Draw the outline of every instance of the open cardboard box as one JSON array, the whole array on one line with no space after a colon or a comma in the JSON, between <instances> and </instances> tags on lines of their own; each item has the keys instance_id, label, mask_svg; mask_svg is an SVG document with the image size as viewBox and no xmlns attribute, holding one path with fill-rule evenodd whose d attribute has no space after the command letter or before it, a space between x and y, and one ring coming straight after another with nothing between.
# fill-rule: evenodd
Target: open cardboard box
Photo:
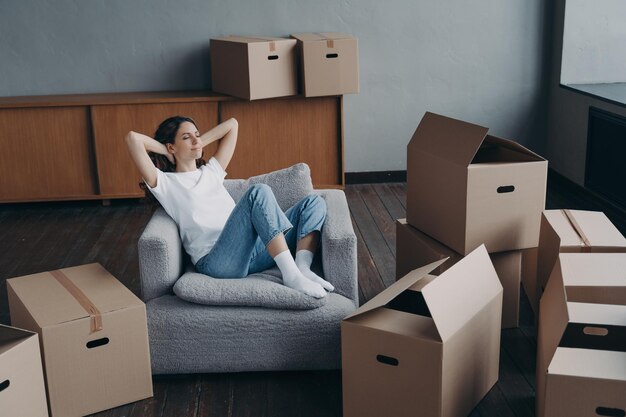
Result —
<instances>
[{"instance_id":1,"label":"open cardboard box","mask_svg":"<svg viewBox=\"0 0 626 417\"><path fill-rule=\"evenodd\" d=\"M399 279L414 269L444 258L448 258L448 260L431 272L435 275L439 275L463 258L463 256L408 224L405 219L396 219L396 279ZM523 254L520 250L488 254L503 287L502 329L518 327L519 319L520 280Z\"/></svg>"},{"instance_id":2,"label":"open cardboard box","mask_svg":"<svg viewBox=\"0 0 626 417\"><path fill-rule=\"evenodd\" d=\"M356 38L347 34L330 32L322 33L300 33L290 35L298 41L298 49L300 68L302 92L305 97L339 95L359 92L358 42Z\"/></svg>"},{"instance_id":3,"label":"open cardboard box","mask_svg":"<svg viewBox=\"0 0 626 417\"><path fill-rule=\"evenodd\" d=\"M86 415L152 396L152 384L145 304L98 263L7 279L7 285L10 313L12 325L39 333L50 411L52 417L70 417Z\"/></svg>"},{"instance_id":4,"label":"open cardboard box","mask_svg":"<svg viewBox=\"0 0 626 417\"><path fill-rule=\"evenodd\" d=\"M212 79L212 90L218 92L250 100L296 95L297 91L296 60L296 40L285 38L229 36L210 40L210 48Z\"/></svg>"},{"instance_id":5,"label":"open cardboard box","mask_svg":"<svg viewBox=\"0 0 626 417\"><path fill-rule=\"evenodd\" d=\"M603 415L607 416L622 415L626 412L626 289L626 254L578 254L567 253L560 254L540 302L538 340L536 396L538 417Z\"/></svg>"},{"instance_id":6,"label":"open cardboard box","mask_svg":"<svg viewBox=\"0 0 626 417\"><path fill-rule=\"evenodd\" d=\"M343 396L344 417L392 416L396 417L422 415L434 417L456 417L469 414L496 382L498 377L502 296L502 288L485 248L481 246L437 277L428 274L446 261L440 260L411 272L369 301L343 320L341 325Z\"/></svg>"},{"instance_id":7,"label":"open cardboard box","mask_svg":"<svg viewBox=\"0 0 626 417\"><path fill-rule=\"evenodd\" d=\"M626 252L626 239L602 212L574 210L545 210L542 216L539 244L537 251L536 277L529 276L524 282L524 288L528 296L531 305L537 314L540 298L560 253L582 253L586 252L601 253L613 253Z\"/></svg>"},{"instance_id":8,"label":"open cardboard box","mask_svg":"<svg viewBox=\"0 0 626 417\"><path fill-rule=\"evenodd\" d=\"M547 173L547 161L516 142L487 135L488 128L427 112L422 119L407 147L407 219L408 223L461 254L466 254L484 243L490 253L537 247L541 214L545 204Z\"/></svg>"},{"instance_id":9,"label":"open cardboard box","mask_svg":"<svg viewBox=\"0 0 626 417\"><path fill-rule=\"evenodd\" d=\"M0 415L7 417L11 416L48 417L48 412L38 337L36 333L8 326L0 325Z\"/></svg>"}]
</instances>

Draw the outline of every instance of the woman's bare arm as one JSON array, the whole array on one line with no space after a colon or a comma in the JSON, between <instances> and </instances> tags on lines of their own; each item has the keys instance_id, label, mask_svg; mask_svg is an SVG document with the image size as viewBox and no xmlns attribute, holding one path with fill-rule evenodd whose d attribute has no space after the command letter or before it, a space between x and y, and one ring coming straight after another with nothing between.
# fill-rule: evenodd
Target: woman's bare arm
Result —
<instances>
[{"instance_id":1,"label":"woman's bare arm","mask_svg":"<svg viewBox=\"0 0 626 417\"><path fill-rule=\"evenodd\" d=\"M220 140L217 150L214 156L225 171L234 153L236 147L238 131L238 123L236 119L232 118L218 125L201 136L202 145L203 147L217 140Z\"/></svg>"},{"instance_id":2,"label":"woman's bare arm","mask_svg":"<svg viewBox=\"0 0 626 417\"><path fill-rule=\"evenodd\" d=\"M157 170L147 152L153 152L159 154L164 155L173 162L173 156L168 152L166 147L162 144L150 137L133 131L131 131L125 136L125 141L128 147L130 155L141 174L143 178L150 187L155 187L157 182Z\"/></svg>"}]
</instances>

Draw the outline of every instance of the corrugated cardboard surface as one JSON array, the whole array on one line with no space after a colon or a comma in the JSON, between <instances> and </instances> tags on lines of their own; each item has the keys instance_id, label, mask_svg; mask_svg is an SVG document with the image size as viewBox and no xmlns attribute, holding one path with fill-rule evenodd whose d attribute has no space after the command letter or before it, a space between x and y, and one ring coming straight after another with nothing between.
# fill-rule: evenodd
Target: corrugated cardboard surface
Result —
<instances>
[{"instance_id":1,"label":"corrugated cardboard surface","mask_svg":"<svg viewBox=\"0 0 626 417\"><path fill-rule=\"evenodd\" d=\"M302 93L306 97L337 95L359 92L358 42L356 38L346 34L326 32L322 33L300 33L290 35L298 41L298 50L300 66Z\"/></svg>"},{"instance_id":2,"label":"corrugated cardboard surface","mask_svg":"<svg viewBox=\"0 0 626 417\"><path fill-rule=\"evenodd\" d=\"M463 258L463 256L408 224L405 219L397 219L396 224L396 278L400 278L412 270L440 259L449 258L447 261L431 272L437 276ZM521 267L523 255L522 251L509 251L489 254L497 274L503 287L503 297L502 328L513 328L518 326L519 320L519 306Z\"/></svg>"},{"instance_id":3,"label":"corrugated cardboard surface","mask_svg":"<svg viewBox=\"0 0 626 417\"><path fill-rule=\"evenodd\" d=\"M10 417L48 417L48 412L42 366L37 333L11 327L0 325L0 415Z\"/></svg>"},{"instance_id":4,"label":"corrugated cardboard surface","mask_svg":"<svg viewBox=\"0 0 626 417\"><path fill-rule=\"evenodd\" d=\"M598 212L574 210L568 210L570 214L575 220L582 233L587 238L589 245L584 244L583 238L566 215L564 210L547 210L543 212L537 258L536 289L534 294L528 294L532 304L536 306L560 253L577 253L586 252L613 253L626 252L626 239L602 212Z\"/></svg>"},{"instance_id":5,"label":"corrugated cardboard surface","mask_svg":"<svg viewBox=\"0 0 626 417\"><path fill-rule=\"evenodd\" d=\"M517 143L487 135L487 128L427 112L417 128L407 148L407 222L461 254L466 254L484 242L489 253L537 247L541 212L544 208L547 174L547 161Z\"/></svg>"},{"instance_id":6,"label":"corrugated cardboard surface","mask_svg":"<svg viewBox=\"0 0 626 417\"><path fill-rule=\"evenodd\" d=\"M481 247L436 278L427 274L445 261L438 261L413 271L365 304L342 322L342 363L344 416L413 416L417 414L450 417L468 414L496 382L498 373L502 288L484 247ZM401 309L395 303L403 297L409 301Z\"/></svg>"},{"instance_id":7,"label":"corrugated cardboard surface","mask_svg":"<svg viewBox=\"0 0 626 417\"><path fill-rule=\"evenodd\" d=\"M11 319L13 324L22 327L31 326L33 331L38 331L41 339L49 402L51 415L67 417L85 415L152 396L152 385L145 305L97 263L62 270L66 275L89 299L102 313L102 330L92 332L90 317L78 303L50 273L36 274L7 280ZM96 341L103 343L98 346L91 346Z\"/></svg>"},{"instance_id":8,"label":"corrugated cardboard surface","mask_svg":"<svg viewBox=\"0 0 626 417\"><path fill-rule=\"evenodd\" d=\"M251 100L275 97L289 96L297 94L296 58L296 40L284 38L247 37L232 36L221 38L211 39L210 44L212 79L212 87L213 91Z\"/></svg>"},{"instance_id":9,"label":"corrugated cardboard surface","mask_svg":"<svg viewBox=\"0 0 626 417\"><path fill-rule=\"evenodd\" d=\"M555 409L561 401L563 391L572 393L573 381L579 381L584 384L593 392L604 390L610 392L613 388L604 385L600 380L607 379L615 380L615 371L622 375L621 380L626 380L626 368L606 370L615 366L617 362L602 362L616 355L577 352L573 357L582 359L591 355L595 360L583 362L576 360L565 360L573 356L564 356L554 363L557 352L563 355L561 348L580 348L577 350L623 351L626 338L626 298L612 295L615 290L626 285L626 279L618 264L611 263L611 259L624 258L626 254L560 254L540 302L538 337L537 370L537 416L567 415L568 405L562 405L563 413L555 413ZM591 397L588 395L575 398L580 410L588 408ZM579 287L587 287L588 291L580 292ZM604 304L609 297L614 304ZM550 404L551 413L547 413L547 404ZM597 268L598 274L588 273ZM584 270L579 269L583 264L587 264ZM597 388L589 388L598 382ZM588 369L581 373L582 366ZM550 390L546 388L550 380Z\"/></svg>"}]
</instances>

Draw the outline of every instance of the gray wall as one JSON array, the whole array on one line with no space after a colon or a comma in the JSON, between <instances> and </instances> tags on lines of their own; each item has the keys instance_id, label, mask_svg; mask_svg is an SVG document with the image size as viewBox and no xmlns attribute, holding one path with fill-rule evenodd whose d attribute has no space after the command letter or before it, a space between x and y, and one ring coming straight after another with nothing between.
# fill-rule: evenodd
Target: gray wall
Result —
<instances>
[{"instance_id":1,"label":"gray wall","mask_svg":"<svg viewBox=\"0 0 626 417\"><path fill-rule=\"evenodd\" d=\"M622 0L603 0L599 2L590 0L568 0L566 4L563 37L561 84L582 84L626 82L626 2Z\"/></svg>"},{"instance_id":2,"label":"gray wall","mask_svg":"<svg viewBox=\"0 0 626 417\"><path fill-rule=\"evenodd\" d=\"M294 32L315 31L342 31L356 35L360 42L361 93L345 97L345 171L350 172L401 170L406 168L406 145L424 112L430 110L488 126L493 134L517 140L541 151L545 129L544 31L545 5L541 0L483 0L478 2L429 0L295 1L267 0L260 2L237 0L183 0L172 2L161 0L58 0L47 2L32 0L0 0L0 96L192 89L210 89L208 38L229 34L284 36Z\"/></svg>"},{"instance_id":3,"label":"gray wall","mask_svg":"<svg viewBox=\"0 0 626 417\"><path fill-rule=\"evenodd\" d=\"M578 184L584 185L587 139L588 117L589 107L593 106L619 115L626 116L626 107L619 106L571 91L559 86L563 40L565 8L565 0L556 0L555 5L555 11L553 45L553 61L551 65L551 72L549 92L549 120L546 143L546 155L553 169Z\"/></svg>"}]
</instances>

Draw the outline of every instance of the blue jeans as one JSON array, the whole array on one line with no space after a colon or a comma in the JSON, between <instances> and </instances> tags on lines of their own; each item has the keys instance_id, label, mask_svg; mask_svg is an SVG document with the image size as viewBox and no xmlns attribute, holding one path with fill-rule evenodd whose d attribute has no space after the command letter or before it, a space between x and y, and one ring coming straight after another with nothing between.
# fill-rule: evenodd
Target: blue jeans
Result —
<instances>
[{"instance_id":1,"label":"blue jeans","mask_svg":"<svg viewBox=\"0 0 626 417\"><path fill-rule=\"evenodd\" d=\"M199 260L195 266L198 272L217 278L241 278L253 273L265 270L276 264L266 249L266 245L280 233L284 233L289 250L294 251L299 240L314 231L321 231L326 215L326 205L324 199L317 195L309 195L283 213L270 187L264 184L258 184L250 187L232 211L218 239L210 252Z\"/></svg>"}]
</instances>

